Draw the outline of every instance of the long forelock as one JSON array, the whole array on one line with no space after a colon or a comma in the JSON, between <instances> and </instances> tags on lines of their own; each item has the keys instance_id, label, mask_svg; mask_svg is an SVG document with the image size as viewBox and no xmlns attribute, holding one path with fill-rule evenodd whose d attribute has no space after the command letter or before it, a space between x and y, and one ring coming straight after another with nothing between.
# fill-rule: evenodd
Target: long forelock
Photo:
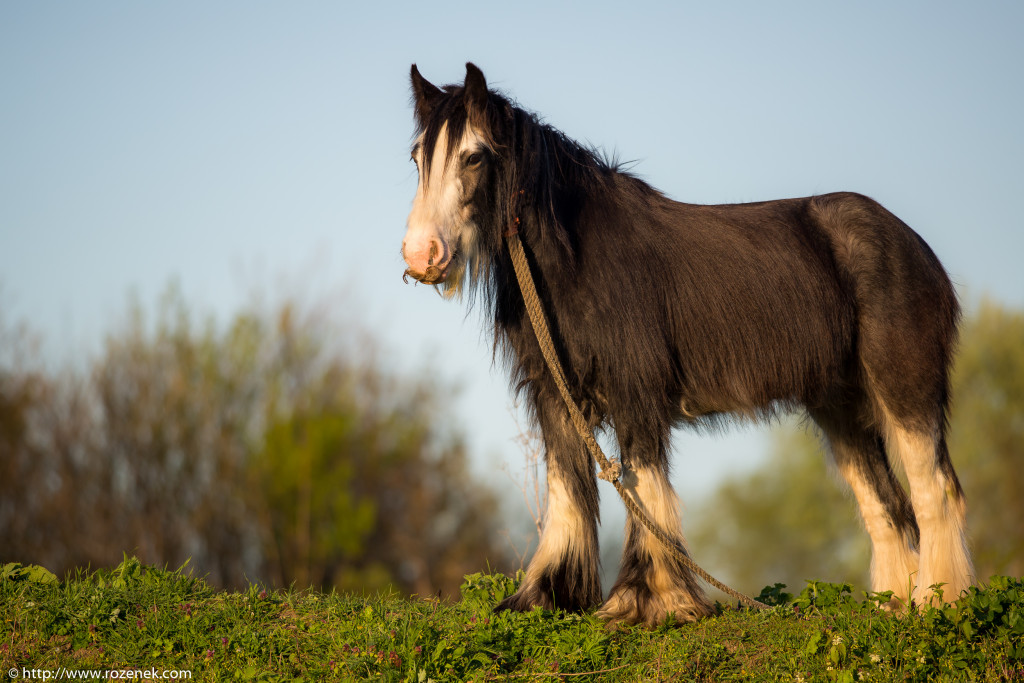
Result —
<instances>
[{"instance_id":1,"label":"long forelock","mask_svg":"<svg viewBox=\"0 0 1024 683\"><path fill-rule=\"evenodd\" d=\"M418 121L418 133L422 134L419 142L422 151L424 184L429 177L438 142L442 139L446 140L444 154L444 168L446 169L459 150L459 143L462 139L468 124L468 115L462 94L462 88L458 86L445 86L446 96L439 101L425 120Z\"/></svg>"}]
</instances>

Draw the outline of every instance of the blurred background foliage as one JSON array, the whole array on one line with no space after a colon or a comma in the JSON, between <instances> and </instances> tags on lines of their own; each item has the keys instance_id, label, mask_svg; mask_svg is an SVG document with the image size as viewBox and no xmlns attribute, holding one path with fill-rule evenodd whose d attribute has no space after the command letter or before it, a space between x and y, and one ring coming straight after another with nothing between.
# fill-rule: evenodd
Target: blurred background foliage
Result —
<instances>
[{"instance_id":1,"label":"blurred background foliage","mask_svg":"<svg viewBox=\"0 0 1024 683\"><path fill-rule=\"evenodd\" d=\"M858 589L868 590L869 538L861 525L852 495L830 467L812 425L792 420L776 428L774 454L756 470L729 479L692 512L689 539L696 557L736 584L737 589L755 593L764 586L779 581L800 589L808 579L853 583ZM962 324L960 349L953 372L949 448L967 497L969 534L980 582L996 574L1024 576L1024 313L984 300L974 307Z\"/></svg>"},{"instance_id":2,"label":"blurred background foliage","mask_svg":"<svg viewBox=\"0 0 1024 683\"><path fill-rule=\"evenodd\" d=\"M219 586L232 587L248 582L372 591L390 585L409 594L455 594L464 574L486 569L508 570L528 559L508 533L510 527L538 529L543 496L537 465L540 449L524 445L528 476L504 491L506 500L472 476L463 439L443 405L452 387L387 373L371 339L291 301L270 309L254 306L235 315L226 326L198 320L173 286L163 297L152 320L134 303L121 327L108 336L99 356L75 370L47 371L25 326L0 325L0 560L41 564L60 574L74 567L111 565L128 550L150 564L178 566L186 561ZM778 581L799 589L807 579L850 582L867 590L869 546L852 497L830 468L812 426L794 419L774 427L774 453L757 468L724 481L686 514L687 534L696 558L715 574L749 593ZM965 318L954 376L950 447L968 497L970 533L980 580L997 573L1024 576L1024 314L984 300ZM502 502L519 511L518 519L503 518ZM617 571L611 557L604 568L607 584Z\"/></svg>"},{"instance_id":3,"label":"blurred background foliage","mask_svg":"<svg viewBox=\"0 0 1024 683\"><path fill-rule=\"evenodd\" d=\"M0 549L4 560L41 564L61 575L72 567L110 565L128 550L149 564L178 566L189 560L198 573L227 588L256 579L274 584L372 590L390 586L411 594L456 593L463 575L485 567L508 568L510 561L495 493L472 476L464 443L444 410L444 396L453 388L389 374L376 357L373 342L289 301L267 312L254 305L220 328L212 319L198 322L174 286L170 287L152 320L134 303L124 324L108 336L99 357L74 370L48 371L39 360L29 331L0 323Z\"/></svg>"}]
</instances>

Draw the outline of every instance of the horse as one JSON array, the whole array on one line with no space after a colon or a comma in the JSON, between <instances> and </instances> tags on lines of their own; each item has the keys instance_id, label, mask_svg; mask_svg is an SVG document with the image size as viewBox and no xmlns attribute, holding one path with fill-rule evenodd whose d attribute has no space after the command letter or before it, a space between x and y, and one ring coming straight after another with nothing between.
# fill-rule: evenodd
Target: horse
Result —
<instances>
[{"instance_id":1,"label":"horse","mask_svg":"<svg viewBox=\"0 0 1024 683\"><path fill-rule=\"evenodd\" d=\"M503 238L513 224L522 241L571 394L591 428L615 432L625 489L684 553L679 503L669 480L669 438L673 427L717 428L733 420L767 420L785 411L802 410L820 430L837 469L852 490L871 542L871 590L892 592L892 607L953 599L975 580L965 536L965 498L947 449L950 365L958 335L959 305L948 275L925 241L897 217L867 196L847 192L745 204L695 205L672 200L594 148L581 145L487 85L482 70L467 62L464 82L438 88L410 68L416 137L410 153L419 177L402 246L406 276L433 286L446 297L480 302L493 326L495 359L507 364L512 389L524 397L545 449L547 504L539 543L518 590L495 608L522 611L538 606L581 611L600 605L596 615L610 622L655 625L669 618L692 622L713 612L713 606L692 572L629 515L619 575L604 602L598 571L598 494L594 462L572 426L531 326ZM900 463L908 477L909 496L893 471Z\"/></svg>"}]
</instances>

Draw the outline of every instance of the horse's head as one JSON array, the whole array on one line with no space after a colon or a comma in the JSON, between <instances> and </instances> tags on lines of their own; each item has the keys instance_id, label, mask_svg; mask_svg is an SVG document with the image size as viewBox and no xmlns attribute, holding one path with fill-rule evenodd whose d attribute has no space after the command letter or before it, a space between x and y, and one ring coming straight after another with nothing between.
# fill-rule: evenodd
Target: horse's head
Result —
<instances>
[{"instance_id":1,"label":"horse's head","mask_svg":"<svg viewBox=\"0 0 1024 683\"><path fill-rule=\"evenodd\" d=\"M418 168L418 187L407 222L407 230L401 251L408 267L405 273L423 283L441 285L446 297L457 293L463 288L467 272L475 276L482 255L497 239L489 239L482 229L493 203L498 142L494 138L491 121L499 96L489 93L483 73L472 64L468 64L464 85L439 88L424 79L414 64L410 70L418 134L412 149L412 159Z\"/></svg>"}]
</instances>

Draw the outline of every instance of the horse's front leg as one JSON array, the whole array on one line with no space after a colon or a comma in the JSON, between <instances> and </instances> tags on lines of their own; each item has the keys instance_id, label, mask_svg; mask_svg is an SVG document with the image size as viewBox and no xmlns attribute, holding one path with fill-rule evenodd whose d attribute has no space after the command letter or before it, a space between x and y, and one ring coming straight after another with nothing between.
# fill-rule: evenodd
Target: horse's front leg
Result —
<instances>
[{"instance_id":1,"label":"horse's front leg","mask_svg":"<svg viewBox=\"0 0 1024 683\"><path fill-rule=\"evenodd\" d=\"M672 539L674 549L670 550L630 513L628 517L622 563L619 575L607 600L596 615L611 622L640 623L655 627L672 614L679 621L693 621L713 613L713 608L697 578L677 557L675 553L688 554L681 527L679 502L668 479L667 442L668 425L659 423L645 424L623 418L618 421L617 428L623 464L622 485L626 492L653 523Z\"/></svg>"},{"instance_id":2,"label":"horse's front leg","mask_svg":"<svg viewBox=\"0 0 1024 683\"><path fill-rule=\"evenodd\" d=\"M566 409L560 398L555 396L537 400L535 406L544 441L547 476L547 502L539 545L528 566L525 579L518 592L498 605L497 610L527 611L538 605L548 609L556 607L572 611L582 611L601 602L602 595L599 574L599 557L596 525L599 511L599 503L596 478L590 456L570 420Z\"/></svg>"}]
</instances>

